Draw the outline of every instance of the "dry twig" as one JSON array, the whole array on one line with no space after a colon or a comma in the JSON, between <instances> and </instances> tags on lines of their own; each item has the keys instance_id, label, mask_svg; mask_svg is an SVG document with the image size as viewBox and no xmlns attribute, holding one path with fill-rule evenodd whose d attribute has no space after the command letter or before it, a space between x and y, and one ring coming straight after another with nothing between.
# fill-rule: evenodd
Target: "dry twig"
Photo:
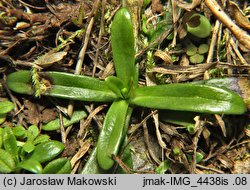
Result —
<instances>
[{"instance_id":1,"label":"dry twig","mask_svg":"<svg viewBox=\"0 0 250 190\"><path fill-rule=\"evenodd\" d=\"M240 43L246 47L246 48L250 50L250 37L247 33L247 32L243 30L233 22L231 18L224 12L220 6L216 1L217 0L205 0L205 2L208 7L219 20L233 33Z\"/></svg>"}]
</instances>

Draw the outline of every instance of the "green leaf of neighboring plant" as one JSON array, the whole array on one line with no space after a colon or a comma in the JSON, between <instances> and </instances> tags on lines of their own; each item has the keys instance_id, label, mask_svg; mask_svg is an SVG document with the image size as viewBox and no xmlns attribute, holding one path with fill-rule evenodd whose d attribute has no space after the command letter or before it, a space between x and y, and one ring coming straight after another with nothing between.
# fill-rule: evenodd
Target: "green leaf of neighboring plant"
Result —
<instances>
[{"instance_id":1,"label":"green leaf of neighboring plant","mask_svg":"<svg viewBox=\"0 0 250 190\"><path fill-rule=\"evenodd\" d=\"M151 0L144 0L143 2L143 6L146 7L151 3Z\"/></svg>"},{"instance_id":2,"label":"green leaf of neighboring plant","mask_svg":"<svg viewBox=\"0 0 250 190\"><path fill-rule=\"evenodd\" d=\"M34 145L36 145L44 142L49 141L50 137L51 136L45 135L39 135L33 142Z\"/></svg>"},{"instance_id":3,"label":"green leaf of neighboring plant","mask_svg":"<svg viewBox=\"0 0 250 190\"><path fill-rule=\"evenodd\" d=\"M16 165L15 166L15 161L10 153L2 149L0 149L0 173L11 173L14 169Z\"/></svg>"},{"instance_id":4,"label":"green leaf of neighboring plant","mask_svg":"<svg viewBox=\"0 0 250 190\"><path fill-rule=\"evenodd\" d=\"M2 148L3 140L3 128L0 128L0 150Z\"/></svg>"},{"instance_id":5,"label":"green leaf of neighboring plant","mask_svg":"<svg viewBox=\"0 0 250 190\"><path fill-rule=\"evenodd\" d=\"M30 172L37 174L41 174L42 172L42 168L41 164L37 161L32 159L27 159L29 160L25 160L21 162L17 165L17 168L21 168Z\"/></svg>"},{"instance_id":6,"label":"green leaf of neighboring plant","mask_svg":"<svg viewBox=\"0 0 250 190\"><path fill-rule=\"evenodd\" d=\"M197 53L197 54L191 56L190 58L190 62L194 64L202 63L204 60L204 56Z\"/></svg>"},{"instance_id":7,"label":"green leaf of neighboring plant","mask_svg":"<svg viewBox=\"0 0 250 190\"><path fill-rule=\"evenodd\" d=\"M155 172L159 174L163 174L170 168L171 164L170 160L166 160L162 162L161 162L159 166L155 169Z\"/></svg>"},{"instance_id":8,"label":"green leaf of neighboring plant","mask_svg":"<svg viewBox=\"0 0 250 190\"><path fill-rule=\"evenodd\" d=\"M0 102L0 114L5 114L9 112L14 108L14 104L12 102L8 101L2 101L4 102Z\"/></svg>"},{"instance_id":9,"label":"green leaf of neighboring plant","mask_svg":"<svg viewBox=\"0 0 250 190\"><path fill-rule=\"evenodd\" d=\"M95 147L91 154L90 155L90 156L84 166L83 171L82 169L81 174L101 174L105 172L100 168L100 167L97 160L97 155L96 157L97 153L97 148Z\"/></svg>"},{"instance_id":10,"label":"green leaf of neighboring plant","mask_svg":"<svg viewBox=\"0 0 250 190\"><path fill-rule=\"evenodd\" d=\"M67 73L53 72L48 72L44 73L39 73L41 81L47 90L45 90L44 95L47 95L60 98L64 98L76 100L94 101L99 102L103 102L112 101L117 98L115 94L108 88L104 81L99 80L95 78L80 75L76 75ZM34 90L32 86L31 73L30 71L18 71L20 72L11 73L7 78L7 84L9 88L15 92L25 94L34 94Z\"/></svg>"},{"instance_id":11,"label":"green leaf of neighboring plant","mask_svg":"<svg viewBox=\"0 0 250 190\"><path fill-rule=\"evenodd\" d=\"M29 158L35 160L41 163L49 161L53 159L57 156L63 151L64 147L64 146L61 142L52 140L53 141L48 141L37 145Z\"/></svg>"},{"instance_id":12,"label":"green leaf of neighboring plant","mask_svg":"<svg viewBox=\"0 0 250 190\"><path fill-rule=\"evenodd\" d=\"M6 119L6 114L0 114L0 124L4 123L4 122Z\"/></svg>"},{"instance_id":13,"label":"green leaf of neighboring plant","mask_svg":"<svg viewBox=\"0 0 250 190\"><path fill-rule=\"evenodd\" d=\"M121 100L119 101L115 101L111 106L108 111L104 121L103 127L99 136L97 144L97 159L100 166L102 169L106 170L110 169L113 165L114 164L114 160L112 159L112 155L117 155L118 152L121 144L125 136L123 132L126 120L126 116L128 108L128 104L125 100Z\"/></svg>"},{"instance_id":14,"label":"green leaf of neighboring plant","mask_svg":"<svg viewBox=\"0 0 250 190\"><path fill-rule=\"evenodd\" d=\"M18 72L14 72L7 76L7 82L6 80L7 85L12 91L23 94L33 95L34 93L33 87L32 84L32 79L31 72L29 71L20 71Z\"/></svg>"},{"instance_id":15,"label":"green leaf of neighboring plant","mask_svg":"<svg viewBox=\"0 0 250 190\"><path fill-rule=\"evenodd\" d=\"M30 153L35 149L35 145L32 143L34 142L28 141L23 145L23 150L28 153Z\"/></svg>"},{"instance_id":16,"label":"green leaf of neighboring plant","mask_svg":"<svg viewBox=\"0 0 250 190\"><path fill-rule=\"evenodd\" d=\"M35 138L35 137L32 132L27 130L26 132L27 140L28 141L29 141L33 142Z\"/></svg>"},{"instance_id":17,"label":"green leaf of neighboring plant","mask_svg":"<svg viewBox=\"0 0 250 190\"><path fill-rule=\"evenodd\" d=\"M70 174L72 169L70 161L66 158L59 158L57 159L52 161L47 164L43 170L42 174Z\"/></svg>"},{"instance_id":18,"label":"green leaf of neighboring plant","mask_svg":"<svg viewBox=\"0 0 250 190\"><path fill-rule=\"evenodd\" d=\"M27 129L29 133L30 132L34 137L35 139L39 134L39 130L37 126L36 125L32 125Z\"/></svg>"},{"instance_id":19,"label":"green leaf of neighboring plant","mask_svg":"<svg viewBox=\"0 0 250 190\"><path fill-rule=\"evenodd\" d=\"M202 161L204 157L204 155L202 153L196 152L196 163L198 163ZM192 162L192 155L188 154L186 154L187 158L189 162Z\"/></svg>"},{"instance_id":20,"label":"green leaf of neighboring plant","mask_svg":"<svg viewBox=\"0 0 250 190\"><path fill-rule=\"evenodd\" d=\"M198 49L198 53L200 54L204 54L207 53L209 48L208 44L201 44Z\"/></svg>"},{"instance_id":21,"label":"green leaf of neighboring plant","mask_svg":"<svg viewBox=\"0 0 250 190\"><path fill-rule=\"evenodd\" d=\"M202 84L214 86L231 90L235 92L242 97L249 110L250 110L250 90L249 92L250 86L250 82L249 78L236 78L233 77L229 78L217 78L206 80L191 82L194 84Z\"/></svg>"},{"instance_id":22,"label":"green leaf of neighboring plant","mask_svg":"<svg viewBox=\"0 0 250 190\"><path fill-rule=\"evenodd\" d=\"M161 109L165 109L181 111L189 111L203 113L214 113L237 114L241 114L246 111L246 107L244 101L236 94L228 90L206 85L182 84L170 84L168 85L162 85L146 87L142 87L135 89L133 98L131 98L130 103L136 105L150 108Z\"/></svg>"},{"instance_id":23,"label":"green leaf of neighboring plant","mask_svg":"<svg viewBox=\"0 0 250 190\"><path fill-rule=\"evenodd\" d=\"M174 156L176 156L180 155L181 151L182 150L178 147L174 147L172 151Z\"/></svg>"},{"instance_id":24,"label":"green leaf of neighboring plant","mask_svg":"<svg viewBox=\"0 0 250 190\"><path fill-rule=\"evenodd\" d=\"M208 19L203 15L196 13L194 13L189 19L186 24L187 26L187 31L196 37L201 38L205 38L209 36L210 36L212 27Z\"/></svg>"},{"instance_id":25,"label":"green leaf of neighboring plant","mask_svg":"<svg viewBox=\"0 0 250 190\"><path fill-rule=\"evenodd\" d=\"M3 131L3 144L6 151L10 153L13 157L13 158L17 158L18 152L17 142L15 137L10 127L5 127Z\"/></svg>"},{"instance_id":26,"label":"green leaf of neighboring plant","mask_svg":"<svg viewBox=\"0 0 250 190\"><path fill-rule=\"evenodd\" d=\"M9 101L2 101L4 102L0 102L0 124L1 124L5 121L6 117L6 114L9 112L15 107L13 103Z\"/></svg>"},{"instance_id":27,"label":"green leaf of neighboring plant","mask_svg":"<svg viewBox=\"0 0 250 190\"><path fill-rule=\"evenodd\" d=\"M123 8L116 13L111 28L111 41L113 56L115 67L117 77L121 79L124 83L128 89L135 80L136 82L136 78L135 59L134 37L133 31L133 27L130 14L129 13L127 9ZM134 85L138 85L136 84L134 83Z\"/></svg>"},{"instance_id":28,"label":"green leaf of neighboring plant","mask_svg":"<svg viewBox=\"0 0 250 190\"><path fill-rule=\"evenodd\" d=\"M196 54L198 49L197 48L194 44L190 43L187 47L187 52L185 53L189 56L192 56Z\"/></svg>"},{"instance_id":29,"label":"green leaf of neighboring plant","mask_svg":"<svg viewBox=\"0 0 250 190\"><path fill-rule=\"evenodd\" d=\"M25 138L26 136L26 129L22 126L17 126L12 129L14 135L18 138Z\"/></svg>"},{"instance_id":30,"label":"green leaf of neighboring plant","mask_svg":"<svg viewBox=\"0 0 250 190\"><path fill-rule=\"evenodd\" d=\"M87 115L85 111L74 111L72 117L70 118L63 117L63 121L64 127L67 127L77 122L78 122L82 119L86 117ZM56 120L51 121L48 123L42 126L42 129L48 131L56 130L60 128L60 120L58 119L54 119Z\"/></svg>"}]
</instances>

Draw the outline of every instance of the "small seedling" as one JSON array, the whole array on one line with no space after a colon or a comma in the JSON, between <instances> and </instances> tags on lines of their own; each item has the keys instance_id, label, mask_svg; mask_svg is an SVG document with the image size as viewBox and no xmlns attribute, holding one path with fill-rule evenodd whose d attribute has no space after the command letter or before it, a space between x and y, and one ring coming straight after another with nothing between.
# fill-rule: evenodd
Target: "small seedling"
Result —
<instances>
[{"instance_id":1,"label":"small seedling","mask_svg":"<svg viewBox=\"0 0 250 190\"><path fill-rule=\"evenodd\" d=\"M191 63L195 64L200 63L202 63L204 60L204 54L208 52L208 45L206 44L202 44L198 47L197 48L194 44L190 43L187 47L187 50L186 54L191 58L189 58Z\"/></svg>"}]
</instances>

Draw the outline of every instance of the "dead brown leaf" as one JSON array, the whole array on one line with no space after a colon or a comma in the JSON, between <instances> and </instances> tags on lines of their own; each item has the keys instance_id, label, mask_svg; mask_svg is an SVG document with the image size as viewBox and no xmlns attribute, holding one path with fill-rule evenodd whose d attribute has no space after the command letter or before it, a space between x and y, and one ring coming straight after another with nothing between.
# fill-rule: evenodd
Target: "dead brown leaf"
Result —
<instances>
[{"instance_id":1,"label":"dead brown leaf","mask_svg":"<svg viewBox=\"0 0 250 190\"><path fill-rule=\"evenodd\" d=\"M163 6L160 1L161 0L152 0L152 6L151 4L152 8L152 12L154 13L158 12L156 13L161 13L163 10Z\"/></svg>"},{"instance_id":2,"label":"dead brown leaf","mask_svg":"<svg viewBox=\"0 0 250 190\"><path fill-rule=\"evenodd\" d=\"M249 30L250 30L250 22L249 20L243 12L235 2L231 1L229 1L229 8L231 12L231 14L238 25Z\"/></svg>"},{"instance_id":3,"label":"dead brown leaf","mask_svg":"<svg viewBox=\"0 0 250 190\"><path fill-rule=\"evenodd\" d=\"M192 3L188 3L182 0L175 0L174 3L179 7L188 11L192 10L194 8L201 3L201 0L193 0Z\"/></svg>"},{"instance_id":4,"label":"dead brown leaf","mask_svg":"<svg viewBox=\"0 0 250 190\"><path fill-rule=\"evenodd\" d=\"M25 108L23 112L24 112L25 117L28 123L36 125L40 122L40 118L38 106L37 105L33 103L28 100L25 100L24 105Z\"/></svg>"}]
</instances>

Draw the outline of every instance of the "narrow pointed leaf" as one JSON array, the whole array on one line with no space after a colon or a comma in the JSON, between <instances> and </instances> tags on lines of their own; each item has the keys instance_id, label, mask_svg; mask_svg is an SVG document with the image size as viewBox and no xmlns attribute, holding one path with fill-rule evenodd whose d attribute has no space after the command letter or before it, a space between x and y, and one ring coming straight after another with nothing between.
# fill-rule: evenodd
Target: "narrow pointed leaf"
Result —
<instances>
[{"instance_id":1,"label":"narrow pointed leaf","mask_svg":"<svg viewBox=\"0 0 250 190\"><path fill-rule=\"evenodd\" d=\"M67 127L75 123L79 122L79 121L87 116L86 112L81 110L76 110L75 112L74 110L72 117L70 118L63 117L63 121L64 127ZM48 131L56 130L60 128L60 120L59 118L54 120L53 120L49 122L48 123L43 125L42 128L43 130Z\"/></svg>"},{"instance_id":2,"label":"narrow pointed leaf","mask_svg":"<svg viewBox=\"0 0 250 190\"><path fill-rule=\"evenodd\" d=\"M114 62L115 64L115 68L117 77L121 79L126 84L127 88L130 86L132 81L135 81L136 76L135 65L134 66L135 60L135 55L134 40L133 27L130 14L129 13L127 9L123 8L116 13L116 14L113 21L111 29L111 42Z\"/></svg>"},{"instance_id":3,"label":"narrow pointed leaf","mask_svg":"<svg viewBox=\"0 0 250 190\"><path fill-rule=\"evenodd\" d=\"M131 100L131 104L150 108L163 109L175 110L184 111L190 111L204 113L214 113L237 114L241 114L245 112L246 108L245 104L241 98L236 94L228 90L216 87L204 85L184 84L172 84L168 85L163 85L148 87L142 87L135 90L133 98Z\"/></svg>"},{"instance_id":4,"label":"narrow pointed leaf","mask_svg":"<svg viewBox=\"0 0 250 190\"><path fill-rule=\"evenodd\" d=\"M104 172L99 165L97 159L97 149L96 146L90 155L85 165L84 166L83 171L82 169L81 174L103 174Z\"/></svg>"},{"instance_id":5,"label":"narrow pointed leaf","mask_svg":"<svg viewBox=\"0 0 250 190\"><path fill-rule=\"evenodd\" d=\"M116 99L116 95L108 88L104 81L99 80L95 78L91 77L84 76L58 72L46 72L40 73L40 77L46 89L42 94L51 96L56 97L76 100L80 100L100 102L107 102L112 101ZM20 71L10 74L7 78L7 84L10 89L15 92L24 94L28 94L30 95L35 93L33 88L32 81L31 72L27 71Z\"/></svg>"},{"instance_id":6,"label":"narrow pointed leaf","mask_svg":"<svg viewBox=\"0 0 250 190\"><path fill-rule=\"evenodd\" d=\"M113 102L113 103L109 109L105 118L105 119L101 133L100 133L97 145L97 160L101 168L105 169L106 170L110 169L113 165L114 164L114 160L112 159L112 155L117 155L121 143L125 136L124 132L124 128L126 120L126 116L128 108L128 104L125 100L121 100L119 101Z\"/></svg>"}]
</instances>

